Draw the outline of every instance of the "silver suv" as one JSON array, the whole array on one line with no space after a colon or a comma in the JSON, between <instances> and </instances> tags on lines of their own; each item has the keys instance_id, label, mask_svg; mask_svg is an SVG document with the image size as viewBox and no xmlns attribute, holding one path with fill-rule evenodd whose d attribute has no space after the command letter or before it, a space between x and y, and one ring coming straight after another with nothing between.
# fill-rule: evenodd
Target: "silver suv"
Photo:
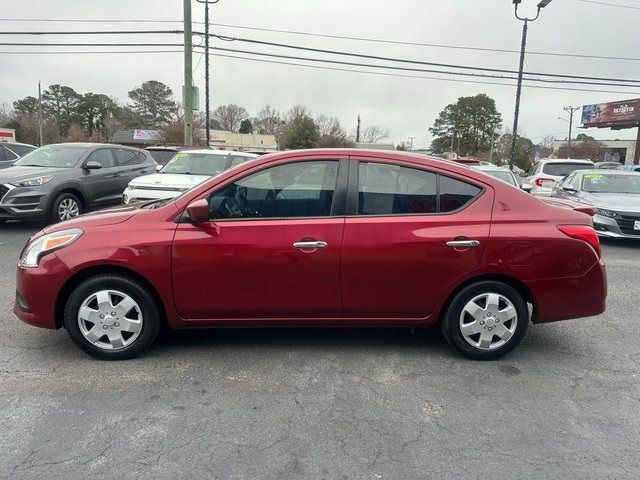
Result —
<instances>
[{"instance_id":1,"label":"silver suv","mask_svg":"<svg viewBox=\"0 0 640 480\"><path fill-rule=\"evenodd\" d=\"M594 169L595 165L592 161L583 159L542 159L532 165L528 172L521 174L524 178L521 187L524 190L529 192L533 195L540 196L551 196L552 193L557 183L561 182L564 177L577 170Z\"/></svg>"}]
</instances>

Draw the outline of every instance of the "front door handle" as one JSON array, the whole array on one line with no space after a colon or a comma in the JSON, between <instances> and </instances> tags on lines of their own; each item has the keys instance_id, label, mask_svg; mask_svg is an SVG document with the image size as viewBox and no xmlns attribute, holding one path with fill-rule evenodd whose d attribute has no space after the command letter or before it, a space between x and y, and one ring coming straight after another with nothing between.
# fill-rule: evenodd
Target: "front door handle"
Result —
<instances>
[{"instance_id":1,"label":"front door handle","mask_svg":"<svg viewBox=\"0 0 640 480\"><path fill-rule=\"evenodd\" d=\"M299 249L307 250L312 249L323 249L327 247L328 246L327 242L321 241L303 241L299 242L293 243L293 247Z\"/></svg>"},{"instance_id":2,"label":"front door handle","mask_svg":"<svg viewBox=\"0 0 640 480\"><path fill-rule=\"evenodd\" d=\"M449 247L457 248L461 248L478 247L481 243L477 240L453 240L455 241L450 241L445 244Z\"/></svg>"}]
</instances>

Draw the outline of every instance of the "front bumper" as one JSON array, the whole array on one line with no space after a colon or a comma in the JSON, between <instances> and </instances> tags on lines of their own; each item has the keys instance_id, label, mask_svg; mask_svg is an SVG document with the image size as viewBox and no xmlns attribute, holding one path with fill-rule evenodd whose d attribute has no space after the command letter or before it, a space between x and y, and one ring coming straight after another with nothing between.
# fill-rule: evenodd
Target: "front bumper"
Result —
<instances>
[{"instance_id":1,"label":"front bumper","mask_svg":"<svg viewBox=\"0 0 640 480\"><path fill-rule=\"evenodd\" d=\"M168 199L173 198L183 193L182 191L170 190L165 190L158 188L130 187L127 187L123 193L122 201L124 205L137 202L157 200Z\"/></svg>"},{"instance_id":2,"label":"front bumper","mask_svg":"<svg viewBox=\"0 0 640 480\"><path fill-rule=\"evenodd\" d=\"M20 220L33 220L46 218L48 215L47 194L37 187L23 187L17 188L9 184L4 184L0 186L0 219L7 220L15 219Z\"/></svg>"},{"instance_id":3,"label":"front bumper","mask_svg":"<svg viewBox=\"0 0 640 480\"><path fill-rule=\"evenodd\" d=\"M635 220L640 221L640 214L636 213L635 215L631 214L621 214L614 218L604 216L598 214L594 215L593 219L594 227L598 235L602 237L613 238L627 238L640 239L640 230L634 230Z\"/></svg>"},{"instance_id":4,"label":"front bumper","mask_svg":"<svg viewBox=\"0 0 640 480\"><path fill-rule=\"evenodd\" d=\"M57 298L60 291L66 282L72 275L72 271L53 252L43 256L38 267L34 268L26 268L18 267L16 275L16 298L13 311L18 318L26 323L43 328L55 329L59 327L56 323L55 312Z\"/></svg>"}]
</instances>

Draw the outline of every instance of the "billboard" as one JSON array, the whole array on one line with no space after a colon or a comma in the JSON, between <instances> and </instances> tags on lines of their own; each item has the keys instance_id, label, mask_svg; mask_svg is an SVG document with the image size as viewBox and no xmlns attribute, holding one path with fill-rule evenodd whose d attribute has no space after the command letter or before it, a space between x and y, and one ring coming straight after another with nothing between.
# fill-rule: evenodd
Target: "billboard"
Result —
<instances>
[{"instance_id":1,"label":"billboard","mask_svg":"<svg viewBox=\"0 0 640 480\"><path fill-rule=\"evenodd\" d=\"M589 105L582 106L582 121L583 127L601 127L621 128L637 126L640 124L640 99Z\"/></svg>"},{"instance_id":2,"label":"billboard","mask_svg":"<svg viewBox=\"0 0 640 480\"><path fill-rule=\"evenodd\" d=\"M158 141L162 141L162 135L156 130L149 130L135 129L133 135L133 140L143 140Z\"/></svg>"}]
</instances>

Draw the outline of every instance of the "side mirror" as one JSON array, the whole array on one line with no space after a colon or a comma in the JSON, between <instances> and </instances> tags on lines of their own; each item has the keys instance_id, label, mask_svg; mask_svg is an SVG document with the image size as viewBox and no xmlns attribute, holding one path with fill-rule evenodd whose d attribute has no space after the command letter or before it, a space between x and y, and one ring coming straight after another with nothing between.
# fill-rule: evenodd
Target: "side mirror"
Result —
<instances>
[{"instance_id":1,"label":"side mirror","mask_svg":"<svg viewBox=\"0 0 640 480\"><path fill-rule=\"evenodd\" d=\"M163 165L158 165L155 167L155 171L158 172L163 168Z\"/></svg>"},{"instance_id":2,"label":"side mirror","mask_svg":"<svg viewBox=\"0 0 640 480\"><path fill-rule=\"evenodd\" d=\"M90 162L86 162L83 168L89 170L95 170L100 169L102 168L102 164L98 162L94 161L88 161Z\"/></svg>"},{"instance_id":3,"label":"side mirror","mask_svg":"<svg viewBox=\"0 0 640 480\"><path fill-rule=\"evenodd\" d=\"M565 185L561 187L564 191L571 193L576 193L577 191L576 189L569 185Z\"/></svg>"},{"instance_id":4,"label":"side mirror","mask_svg":"<svg viewBox=\"0 0 640 480\"><path fill-rule=\"evenodd\" d=\"M531 184L525 183L521 185L521 188L522 190L528 192L526 193L530 193L533 187Z\"/></svg>"},{"instance_id":5,"label":"side mirror","mask_svg":"<svg viewBox=\"0 0 640 480\"><path fill-rule=\"evenodd\" d=\"M521 177L523 177L523 178L527 176L527 173L525 171L521 171L518 175Z\"/></svg>"},{"instance_id":6,"label":"side mirror","mask_svg":"<svg viewBox=\"0 0 640 480\"><path fill-rule=\"evenodd\" d=\"M209 210L209 202L205 199L201 199L191 203L187 206L186 211L190 221L194 223L199 223L206 222L210 219Z\"/></svg>"}]
</instances>

